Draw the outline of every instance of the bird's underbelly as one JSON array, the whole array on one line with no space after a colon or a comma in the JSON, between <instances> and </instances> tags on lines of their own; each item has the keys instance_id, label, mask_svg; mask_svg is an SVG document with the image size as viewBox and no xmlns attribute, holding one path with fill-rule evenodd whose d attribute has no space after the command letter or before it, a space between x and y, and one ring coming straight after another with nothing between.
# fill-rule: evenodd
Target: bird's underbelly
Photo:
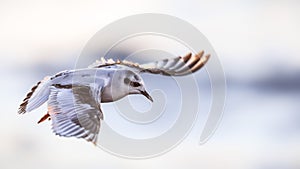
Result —
<instances>
[{"instance_id":1,"label":"bird's underbelly","mask_svg":"<svg viewBox=\"0 0 300 169\"><path fill-rule=\"evenodd\" d=\"M108 95L102 94L101 99L101 103L113 102L113 98L112 97Z\"/></svg>"}]
</instances>

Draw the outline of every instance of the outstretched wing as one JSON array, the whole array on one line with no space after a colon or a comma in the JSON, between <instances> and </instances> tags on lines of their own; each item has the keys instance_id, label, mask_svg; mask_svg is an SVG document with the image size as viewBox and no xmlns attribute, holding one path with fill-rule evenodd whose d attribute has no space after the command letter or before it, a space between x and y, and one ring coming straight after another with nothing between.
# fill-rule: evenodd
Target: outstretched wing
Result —
<instances>
[{"instance_id":1,"label":"outstretched wing","mask_svg":"<svg viewBox=\"0 0 300 169\"><path fill-rule=\"evenodd\" d=\"M124 60L125 61L113 61L112 59L106 60L102 57L100 61L97 61L89 67L98 68L113 65L123 65L132 68L141 73L145 72L148 73L156 74L160 74L168 76L181 76L193 73L202 68L207 62L210 57L210 54L208 54L204 55L204 51L202 51L197 54L193 55L190 53L184 56L185 57L180 56L173 58L161 60L159 61L142 64L135 63Z\"/></svg>"},{"instance_id":2,"label":"outstretched wing","mask_svg":"<svg viewBox=\"0 0 300 169\"><path fill-rule=\"evenodd\" d=\"M170 59L166 59L158 61L140 65L141 69L142 68L141 72L146 72L156 74L161 74L171 76L181 76L189 74L195 72L204 66L208 60L210 56L209 54L208 54L204 56L204 51L202 51L197 54L193 55L190 53L183 57L181 56Z\"/></svg>"},{"instance_id":3,"label":"outstretched wing","mask_svg":"<svg viewBox=\"0 0 300 169\"><path fill-rule=\"evenodd\" d=\"M96 143L100 127L100 120L104 118L100 107L100 100L101 88L95 88L87 86L58 85L52 85L51 88L51 93L49 97L48 106L48 113L50 114L52 121L53 130L57 135L67 137L72 137L83 138L91 142Z\"/></svg>"}]
</instances>

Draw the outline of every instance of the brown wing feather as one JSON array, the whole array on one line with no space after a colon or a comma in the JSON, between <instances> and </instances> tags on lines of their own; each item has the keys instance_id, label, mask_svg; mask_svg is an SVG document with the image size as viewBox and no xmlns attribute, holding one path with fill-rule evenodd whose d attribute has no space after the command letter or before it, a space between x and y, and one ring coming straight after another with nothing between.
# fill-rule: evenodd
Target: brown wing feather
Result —
<instances>
[{"instance_id":1,"label":"brown wing feather","mask_svg":"<svg viewBox=\"0 0 300 169\"><path fill-rule=\"evenodd\" d=\"M204 55L204 51L200 51L197 55L193 55L189 53L183 57L181 56L173 58L167 59L162 60L139 65L139 64L124 60L125 61L113 61L112 59L106 60L102 57L100 61L97 61L89 67L95 68L99 68L108 66L113 65L121 65L129 67L134 69L138 72L142 73L146 73L159 74L169 76L181 76L190 74L202 68L207 62L210 57L210 54L208 54Z\"/></svg>"},{"instance_id":2,"label":"brown wing feather","mask_svg":"<svg viewBox=\"0 0 300 169\"><path fill-rule=\"evenodd\" d=\"M209 54L204 55L204 51L202 51L197 54L193 55L190 53L183 57L179 56L171 59L167 59L167 62L164 60L146 64L140 65L140 68L144 68L141 72L146 72L171 76L181 76L189 74L194 72L198 70L204 66L208 60L210 56Z\"/></svg>"}]
</instances>

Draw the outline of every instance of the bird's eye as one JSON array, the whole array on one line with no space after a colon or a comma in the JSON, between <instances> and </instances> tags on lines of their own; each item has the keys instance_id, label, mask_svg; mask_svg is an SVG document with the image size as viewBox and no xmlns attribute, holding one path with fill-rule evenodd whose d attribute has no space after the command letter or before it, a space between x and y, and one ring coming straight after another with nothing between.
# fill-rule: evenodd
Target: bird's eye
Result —
<instances>
[{"instance_id":1,"label":"bird's eye","mask_svg":"<svg viewBox=\"0 0 300 169\"><path fill-rule=\"evenodd\" d=\"M142 85L141 84L137 82L131 82L130 85L134 87L138 87Z\"/></svg>"}]
</instances>

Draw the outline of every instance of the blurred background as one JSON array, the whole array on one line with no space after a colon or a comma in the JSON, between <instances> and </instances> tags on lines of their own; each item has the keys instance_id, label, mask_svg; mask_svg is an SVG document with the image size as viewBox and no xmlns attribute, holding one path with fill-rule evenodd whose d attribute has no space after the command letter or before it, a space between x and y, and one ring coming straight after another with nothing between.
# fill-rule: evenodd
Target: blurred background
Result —
<instances>
[{"instance_id":1,"label":"blurred background","mask_svg":"<svg viewBox=\"0 0 300 169\"><path fill-rule=\"evenodd\" d=\"M146 1L65 1L5 1L0 1L0 68L2 77L1 84L1 106L0 131L1 135L0 154L0 169L37 168L129 168L210 168L217 169L221 168L244 169L300 169L300 164L300 59L300 48L298 40L300 39L300 2L295 0L278 1L239 1L235 0L223 1L160 1L156 0ZM162 156L145 160L130 160L116 157L82 140L61 138L52 134L50 122L38 125L35 123L46 111L46 105L31 113L23 116L17 114L18 107L25 95L34 84L45 76L54 74L62 70L75 68L76 60L87 41L99 30L106 25L118 19L131 15L146 12L168 14L178 17L194 25L208 38L223 65L227 81L227 99L223 118L216 132L210 140L204 145L198 146L199 132L205 120L199 118L190 134L179 146ZM210 93L203 93L202 98Z\"/></svg>"}]
</instances>

